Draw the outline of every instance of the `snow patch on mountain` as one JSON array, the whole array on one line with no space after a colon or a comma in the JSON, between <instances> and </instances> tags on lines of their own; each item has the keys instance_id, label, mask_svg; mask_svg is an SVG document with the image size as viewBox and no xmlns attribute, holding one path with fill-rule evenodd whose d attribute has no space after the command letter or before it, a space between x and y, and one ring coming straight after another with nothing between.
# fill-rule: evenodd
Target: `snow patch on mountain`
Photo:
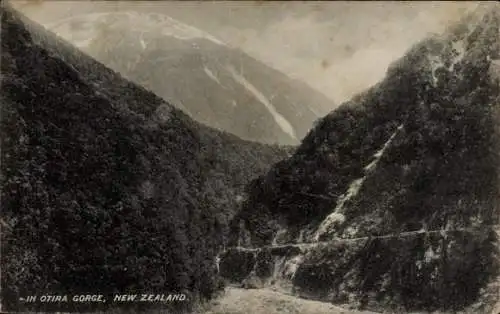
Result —
<instances>
[{"instance_id":1,"label":"snow patch on mountain","mask_svg":"<svg viewBox=\"0 0 500 314\"><path fill-rule=\"evenodd\" d=\"M374 154L374 160L368 165L363 169L367 172L372 171L376 166L383 155L387 149L394 139L394 138L398 133L404 126L402 123L386 142L381 149Z\"/></svg>"},{"instance_id":2,"label":"snow patch on mountain","mask_svg":"<svg viewBox=\"0 0 500 314\"><path fill-rule=\"evenodd\" d=\"M91 41L99 36L104 32L111 31L120 31L124 25L134 25L134 28L126 27L133 33L135 28L143 34L161 31L162 35L184 40L203 38L220 45L226 46L227 45L215 37L199 29L176 20L167 15L156 13L142 13L129 11L127 12L106 12L83 14L69 17L46 25L48 28L69 41L76 44L79 48L86 47ZM147 43L139 36L138 44L145 48Z\"/></svg>"},{"instance_id":3,"label":"snow patch on mountain","mask_svg":"<svg viewBox=\"0 0 500 314\"><path fill-rule=\"evenodd\" d=\"M384 144L374 155L374 160L364 168L365 172L365 176L354 180L350 184L346 193L340 196L334 209L322 222L315 233L313 238L315 241L319 241L320 237L324 234L328 232L333 228L341 224L345 221L345 217L342 212L347 201L353 199L359 192L369 173L370 173L375 169L381 158L396 136L404 126L402 123Z\"/></svg>"},{"instance_id":4,"label":"snow patch on mountain","mask_svg":"<svg viewBox=\"0 0 500 314\"><path fill-rule=\"evenodd\" d=\"M141 33L140 41L139 39L142 49L146 49L147 48L147 44L144 40L142 35Z\"/></svg>"},{"instance_id":5,"label":"snow patch on mountain","mask_svg":"<svg viewBox=\"0 0 500 314\"><path fill-rule=\"evenodd\" d=\"M88 47L91 43L93 39L92 38L88 38L88 39L73 41L74 45L78 48L83 48Z\"/></svg>"},{"instance_id":6,"label":"snow patch on mountain","mask_svg":"<svg viewBox=\"0 0 500 314\"><path fill-rule=\"evenodd\" d=\"M209 70L205 64L203 68L204 72L208 75L207 76L213 80L220 85L222 85L218 78L215 75L210 69Z\"/></svg>"},{"instance_id":7,"label":"snow patch on mountain","mask_svg":"<svg viewBox=\"0 0 500 314\"><path fill-rule=\"evenodd\" d=\"M233 67L227 65L227 69L235 80L242 85L258 99L266 107L273 117L275 121L280 127L284 132L294 139L297 139L294 129L289 121L279 113L269 100L252 84L244 77L235 71Z\"/></svg>"}]
</instances>

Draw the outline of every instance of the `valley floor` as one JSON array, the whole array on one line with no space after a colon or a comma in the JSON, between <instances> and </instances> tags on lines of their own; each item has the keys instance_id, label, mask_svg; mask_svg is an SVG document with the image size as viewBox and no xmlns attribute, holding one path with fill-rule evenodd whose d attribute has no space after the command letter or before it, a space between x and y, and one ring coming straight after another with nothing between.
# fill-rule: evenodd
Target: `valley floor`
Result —
<instances>
[{"instance_id":1,"label":"valley floor","mask_svg":"<svg viewBox=\"0 0 500 314\"><path fill-rule=\"evenodd\" d=\"M246 289L231 287L227 287L224 295L212 303L212 305L204 314L323 314L369 314L373 312L361 312L349 310L324 302L303 299L281 293L268 288L260 289Z\"/></svg>"}]
</instances>

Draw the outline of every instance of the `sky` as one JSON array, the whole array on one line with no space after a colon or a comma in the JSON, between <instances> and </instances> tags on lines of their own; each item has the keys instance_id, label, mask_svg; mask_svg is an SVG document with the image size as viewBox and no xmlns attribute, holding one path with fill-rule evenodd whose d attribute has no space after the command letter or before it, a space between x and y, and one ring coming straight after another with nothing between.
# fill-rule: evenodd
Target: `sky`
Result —
<instances>
[{"instance_id":1,"label":"sky","mask_svg":"<svg viewBox=\"0 0 500 314\"><path fill-rule=\"evenodd\" d=\"M300 79L332 99L336 106L381 80L390 63L400 57L415 43L432 33L442 33L447 26L456 22L468 11L475 8L479 2L454 1L442 2L386 2L268 1L80 1L49 1L37 0L31 1L11 0L13 4L29 17L43 24L49 24L70 16L105 11L139 11L161 13L205 31L231 46L240 48L245 52L293 78Z\"/></svg>"}]
</instances>

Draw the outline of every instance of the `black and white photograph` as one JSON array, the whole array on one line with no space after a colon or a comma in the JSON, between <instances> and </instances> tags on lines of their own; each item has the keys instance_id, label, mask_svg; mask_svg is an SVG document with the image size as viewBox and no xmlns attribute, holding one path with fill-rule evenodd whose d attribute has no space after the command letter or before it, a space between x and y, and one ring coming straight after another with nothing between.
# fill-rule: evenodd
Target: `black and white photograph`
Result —
<instances>
[{"instance_id":1,"label":"black and white photograph","mask_svg":"<svg viewBox=\"0 0 500 314\"><path fill-rule=\"evenodd\" d=\"M500 3L493 1L174 1L5 0L0 3L1 26L0 111L0 313L303 314L470 314L500 314Z\"/></svg>"}]
</instances>

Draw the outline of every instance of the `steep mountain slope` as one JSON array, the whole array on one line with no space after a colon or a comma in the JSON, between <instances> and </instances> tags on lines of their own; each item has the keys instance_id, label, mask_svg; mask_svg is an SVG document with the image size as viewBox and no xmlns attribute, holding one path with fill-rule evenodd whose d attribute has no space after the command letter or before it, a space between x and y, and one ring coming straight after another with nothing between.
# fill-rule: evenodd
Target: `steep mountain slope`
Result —
<instances>
[{"instance_id":1,"label":"steep mountain slope","mask_svg":"<svg viewBox=\"0 0 500 314\"><path fill-rule=\"evenodd\" d=\"M333 106L331 100L299 81L291 79L279 72L252 58L238 49L227 46L211 36L164 15L132 12L119 12L115 13L98 13L73 17L49 26L55 32L74 43L89 54L126 77L146 87L183 110L196 120L213 127L228 131L242 138L269 143L298 144L311 127L314 121L328 112Z\"/></svg>"},{"instance_id":2,"label":"steep mountain slope","mask_svg":"<svg viewBox=\"0 0 500 314\"><path fill-rule=\"evenodd\" d=\"M247 142L198 124L154 94L130 82L18 13L4 3L1 9L2 20L1 39L2 48L1 71L1 116L2 300L3 310L16 311L29 309L38 311L65 310L79 311L96 307L103 309L107 304L41 303L23 304L20 298L29 295L52 295L132 293L154 293L189 292L190 301L164 305L185 307L198 297L207 298L217 289L214 257L223 239L224 226L238 202L239 194L248 181L266 170L269 165L287 156L288 152L282 148Z\"/></svg>"},{"instance_id":3,"label":"steep mountain slope","mask_svg":"<svg viewBox=\"0 0 500 314\"><path fill-rule=\"evenodd\" d=\"M265 282L286 280L298 294L377 310L390 309L400 312L415 310L456 311L479 302L482 307L472 308L474 312L487 313L499 292L494 282L499 270L498 236L495 232L499 216L498 203L499 136L500 16L498 5L479 10L443 35L436 35L416 44L404 57L391 65L383 81L346 103L323 119L308 135L292 157L279 163L266 175L254 181L249 188L250 197L232 223L233 248L222 255L222 272L233 281L254 280ZM236 260L242 267L234 267Z\"/></svg>"}]
</instances>

